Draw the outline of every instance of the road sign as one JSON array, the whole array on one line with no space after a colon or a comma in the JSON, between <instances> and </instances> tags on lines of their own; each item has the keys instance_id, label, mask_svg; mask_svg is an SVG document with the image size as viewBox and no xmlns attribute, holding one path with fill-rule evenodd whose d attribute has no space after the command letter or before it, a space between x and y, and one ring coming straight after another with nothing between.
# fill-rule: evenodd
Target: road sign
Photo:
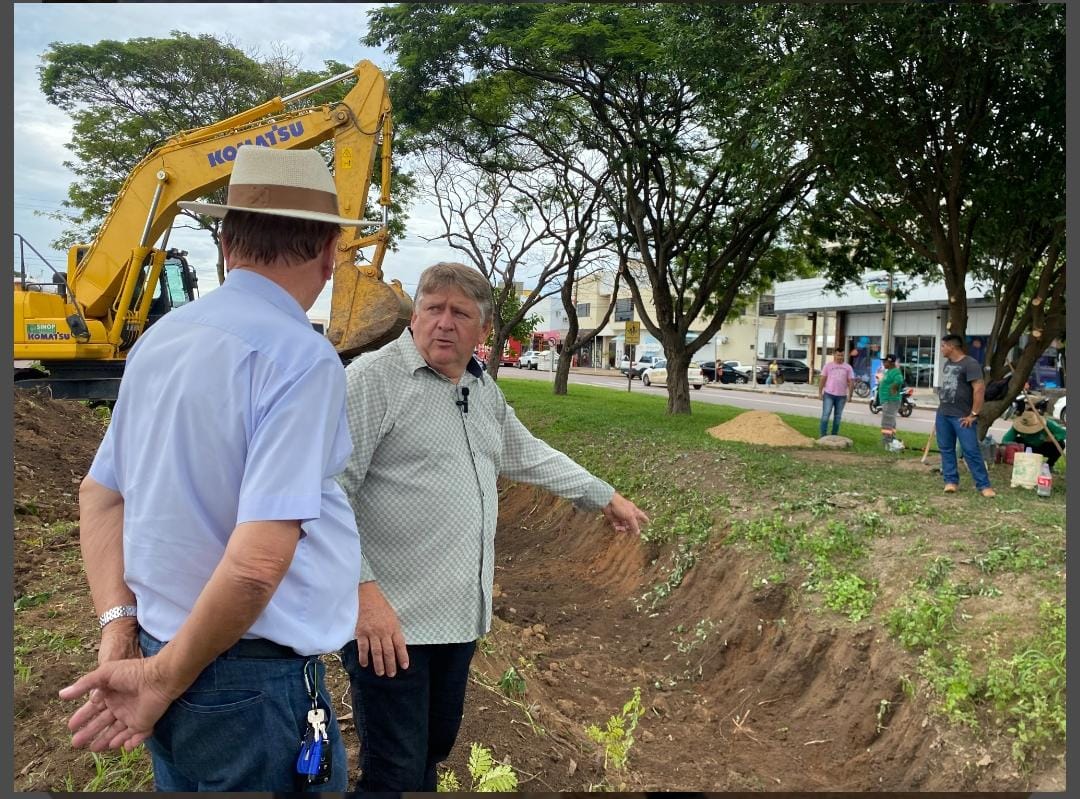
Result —
<instances>
[{"instance_id":1,"label":"road sign","mask_svg":"<svg viewBox=\"0 0 1080 799\"><path fill-rule=\"evenodd\" d=\"M625 331L624 333L626 345L636 345L640 344L640 321L627 321L625 324Z\"/></svg>"}]
</instances>

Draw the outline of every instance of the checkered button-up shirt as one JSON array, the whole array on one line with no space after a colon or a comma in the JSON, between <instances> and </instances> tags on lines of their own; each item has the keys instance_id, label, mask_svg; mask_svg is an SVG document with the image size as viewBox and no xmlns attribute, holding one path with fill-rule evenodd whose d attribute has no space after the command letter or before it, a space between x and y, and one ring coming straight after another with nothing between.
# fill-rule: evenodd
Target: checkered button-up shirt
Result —
<instances>
[{"instance_id":1,"label":"checkered button-up shirt","mask_svg":"<svg viewBox=\"0 0 1080 799\"><path fill-rule=\"evenodd\" d=\"M615 490L569 458L533 436L517 418L498 387L474 360L457 385L428 366L414 345L409 329L396 340L377 351L363 355L347 367L347 419L355 447L344 471L338 478L354 509L362 543L361 581L375 580L399 618L407 644L457 643L475 640L490 630L495 536L498 509L497 476L541 486L587 510L598 510L609 503ZM458 403L467 387L468 410Z\"/></svg>"}]
</instances>

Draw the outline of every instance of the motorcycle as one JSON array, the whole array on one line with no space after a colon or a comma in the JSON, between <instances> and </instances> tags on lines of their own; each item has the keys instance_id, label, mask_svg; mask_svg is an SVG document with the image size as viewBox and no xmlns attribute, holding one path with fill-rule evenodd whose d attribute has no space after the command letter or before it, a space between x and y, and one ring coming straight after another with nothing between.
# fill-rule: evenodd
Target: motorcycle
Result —
<instances>
[{"instance_id":1,"label":"motorcycle","mask_svg":"<svg viewBox=\"0 0 1080 799\"><path fill-rule=\"evenodd\" d=\"M905 387L902 392L901 397L901 403L898 411L900 416L909 418L916 406L916 402L914 398L914 387ZM869 409L872 413L876 414L881 412L882 408L875 391L869 402Z\"/></svg>"}]
</instances>

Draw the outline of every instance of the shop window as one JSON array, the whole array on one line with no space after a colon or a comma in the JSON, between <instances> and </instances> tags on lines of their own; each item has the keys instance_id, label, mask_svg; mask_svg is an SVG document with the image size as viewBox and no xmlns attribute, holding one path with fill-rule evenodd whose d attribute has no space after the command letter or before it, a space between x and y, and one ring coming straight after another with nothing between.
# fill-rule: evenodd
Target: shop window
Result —
<instances>
[{"instance_id":1,"label":"shop window","mask_svg":"<svg viewBox=\"0 0 1080 799\"><path fill-rule=\"evenodd\" d=\"M931 336L896 336L894 340L894 351L898 358L898 365L904 375L906 385L929 388L933 385L935 338Z\"/></svg>"}]
</instances>

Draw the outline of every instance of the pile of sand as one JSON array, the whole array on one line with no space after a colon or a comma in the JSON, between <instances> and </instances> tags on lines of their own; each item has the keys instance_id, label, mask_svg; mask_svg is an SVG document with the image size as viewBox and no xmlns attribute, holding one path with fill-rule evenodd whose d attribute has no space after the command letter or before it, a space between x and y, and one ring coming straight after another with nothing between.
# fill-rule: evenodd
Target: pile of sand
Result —
<instances>
[{"instance_id":1,"label":"pile of sand","mask_svg":"<svg viewBox=\"0 0 1080 799\"><path fill-rule=\"evenodd\" d=\"M798 432L781 420L776 413L754 410L742 413L731 420L708 430L709 434L718 439L784 447L809 447L815 443L812 439Z\"/></svg>"}]
</instances>

